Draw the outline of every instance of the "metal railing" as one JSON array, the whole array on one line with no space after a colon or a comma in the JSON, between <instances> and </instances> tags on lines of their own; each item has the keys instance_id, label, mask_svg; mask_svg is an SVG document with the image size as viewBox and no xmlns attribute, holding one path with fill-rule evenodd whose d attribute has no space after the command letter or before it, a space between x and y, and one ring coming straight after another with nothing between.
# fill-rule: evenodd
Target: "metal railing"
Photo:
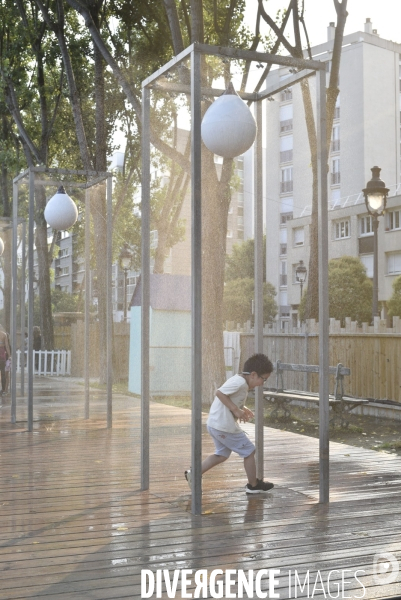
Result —
<instances>
[{"instance_id":1,"label":"metal railing","mask_svg":"<svg viewBox=\"0 0 401 600\"><path fill-rule=\"evenodd\" d=\"M34 351L34 375L53 376L69 376L71 373L71 350L55 350L51 351L43 350L38 351ZM21 350L17 350L17 373L21 373ZM27 367L26 352L23 352L24 367L25 371Z\"/></svg>"}]
</instances>

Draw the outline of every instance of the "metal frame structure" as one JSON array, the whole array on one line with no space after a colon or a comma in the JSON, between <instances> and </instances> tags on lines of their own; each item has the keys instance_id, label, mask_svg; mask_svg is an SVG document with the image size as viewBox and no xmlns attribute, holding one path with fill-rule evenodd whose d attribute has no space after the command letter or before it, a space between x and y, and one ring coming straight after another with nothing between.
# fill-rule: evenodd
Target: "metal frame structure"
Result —
<instances>
[{"instance_id":1,"label":"metal frame structure","mask_svg":"<svg viewBox=\"0 0 401 600\"><path fill-rule=\"evenodd\" d=\"M141 408L141 485L143 490L149 489L149 365L150 331L149 325L150 279L150 95L151 89L190 95L191 111L191 166L192 226L191 246L192 262L192 499L191 511L196 515L201 514L201 416L202 374L201 262L202 252L201 221L201 96L220 96L225 90L201 87L201 56L217 56L225 59L253 61L296 68L297 72L277 85L267 87L264 91L250 93L238 92L239 96L250 103L256 102L257 137L254 147L255 154L254 167L255 194L254 205L255 255L255 352L263 352L263 205L262 118L261 101L312 75L317 76L317 118L319 201L319 337L320 363L319 387L320 399L320 502L325 503L329 502L329 429L328 286L327 271L328 257L327 172L326 125L326 79L325 64L319 61L300 59L232 48L218 47L194 43L142 82L142 313L141 349L142 353ZM257 477L262 479L264 468L263 443L263 395L260 387L255 395ZM188 58L191 62L191 85L157 81Z\"/></svg>"},{"instance_id":2,"label":"metal frame structure","mask_svg":"<svg viewBox=\"0 0 401 600\"><path fill-rule=\"evenodd\" d=\"M13 227L12 276L12 298L11 333L12 355L11 392L11 422L16 423L17 393L16 376L17 314L16 309L18 301L18 275L17 271L18 251L18 209L19 189L22 184L28 185L29 197L28 242L28 340L27 363L28 370L27 393L27 431L33 431L33 403L34 399L33 380L33 326L34 292L33 284L34 268L35 193L35 186L39 183L45 186L57 187L61 185L85 189L85 298L84 368L85 376L84 399L85 405L85 418L89 418L89 316L90 300L89 296L90 264L90 188L106 180L106 230L107 279L106 286L107 322L106 355L112 357L112 299L111 294L112 272L112 173L103 172L49 168L40 166L29 168L13 179ZM22 267L20 304L21 308L21 338L22 342L25 326L25 225L23 222L23 231L21 237ZM107 428L112 427L112 362L110 359L107 363ZM24 396L24 368L21 372L20 387L21 396ZM78 176L87 180L83 183L66 179L72 176ZM43 178L38 181L40 174Z\"/></svg>"}]
</instances>

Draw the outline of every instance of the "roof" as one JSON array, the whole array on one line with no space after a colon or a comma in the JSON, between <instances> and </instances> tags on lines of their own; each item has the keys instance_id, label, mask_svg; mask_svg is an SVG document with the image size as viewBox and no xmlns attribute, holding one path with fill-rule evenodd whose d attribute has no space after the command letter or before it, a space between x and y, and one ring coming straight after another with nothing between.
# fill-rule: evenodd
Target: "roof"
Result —
<instances>
[{"instance_id":1,"label":"roof","mask_svg":"<svg viewBox=\"0 0 401 600\"><path fill-rule=\"evenodd\" d=\"M156 274L150 274L150 306L155 310L184 311L191 311L191 277L186 275ZM135 306L141 306L142 280L140 276L130 303L130 307Z\"/></svg>"}]
</instances>

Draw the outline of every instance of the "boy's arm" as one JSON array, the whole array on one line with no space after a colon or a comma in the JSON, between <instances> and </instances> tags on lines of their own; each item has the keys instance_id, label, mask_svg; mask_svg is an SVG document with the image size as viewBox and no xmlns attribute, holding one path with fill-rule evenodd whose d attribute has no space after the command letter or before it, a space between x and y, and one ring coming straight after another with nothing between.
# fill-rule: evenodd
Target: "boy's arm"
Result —
<instances>
[{"instance_id":1,"label":"boy's arm","mask_svg":"<svg viewBox=\"0 0 401 600\"><path fill-rule=\"evenodd\" d=\"M247 421L253 418L254 416L253 412L245 406L242 410L230 399L230 397L224 394L219 390L217 390L216 395L219 400L232 412L234 416L241 420Z\"/></svg>"}]
</instances>

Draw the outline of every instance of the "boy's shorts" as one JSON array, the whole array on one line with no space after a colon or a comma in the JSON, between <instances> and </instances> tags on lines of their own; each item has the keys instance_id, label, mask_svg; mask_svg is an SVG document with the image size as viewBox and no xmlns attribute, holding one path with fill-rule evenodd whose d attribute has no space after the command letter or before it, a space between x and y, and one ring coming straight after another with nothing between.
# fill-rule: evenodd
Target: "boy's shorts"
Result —
<instances>
[{"instance_id":1,"label":"boy's shorts","mask_svg":"<svg viewBox=\"0 0 401 600\"><path fill-rule=\"evenodd\" d=\"M256 450L254 445L244 431L233 433L226 432L217 430L209 426L207 426L208 431L213 439L215 446L215 454L219 456L229 457L232 451L236 452L240 457L245 458L249 456Z\"/></svg>"}]
</instances>

